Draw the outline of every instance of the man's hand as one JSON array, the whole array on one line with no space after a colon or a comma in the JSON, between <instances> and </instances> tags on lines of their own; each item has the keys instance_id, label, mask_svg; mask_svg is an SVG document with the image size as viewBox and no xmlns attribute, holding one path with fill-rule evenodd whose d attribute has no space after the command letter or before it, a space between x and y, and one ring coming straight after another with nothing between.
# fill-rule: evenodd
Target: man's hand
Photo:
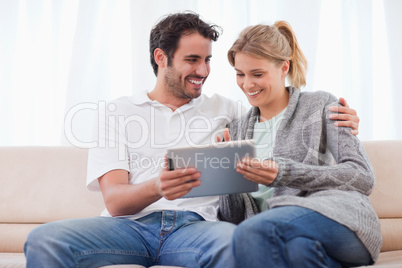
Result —
<instances>
[{"instance_id":1,"label":"man's hand","mask_svg":"<svg viewBox=\"0 0 402 268\"><path fill-rule=\"evenodd\" d=\"M173 200L181 197L190 192L192 188L199 186L201 184L200 179L201 175L199 171L194 168L179 169L173 170L168 170L167 158L165 155L165 166L161 173L158 181L157 182L160 195L169 200Z\"/></svg>"},{"instance_id":2,"label":"man's hand","mask_svg":"<svg viewBox=\"0 0 402 268\"><path fill-rule=\"evenodd\" d=\"M344 98L340 98L339 101L343 106L340 107L336 106L332 106L328 109L333 112L337 112L340 114L330 114L329 118L336 121L334 124L339 127L350 127L352 128L351 133L354 135L358 135L359 131L359 129L358 131L360 119L357 115L357 112L353 109L349 107L349 106Z\"/></svg>"},{"instance_id":3,"label":"man's hand","mask_svg":"<svg viewBox=\"0 0 402 268\"><path fill-rule=\"evenodd\" d=\"M190 191L192 188L200 185L200 172L192 168L169 171L167 167L167 159L165 156L165 167L161 172L159 177L151 178L153 179L137 184L129 184L129 178L128 171L124 170L113 170L108 172L98 179L104 199L106 207L112 216L119 216L136 214L151 204L157 201L162 197L171 200L181 197Z\"/></svg>"}]
</instances>

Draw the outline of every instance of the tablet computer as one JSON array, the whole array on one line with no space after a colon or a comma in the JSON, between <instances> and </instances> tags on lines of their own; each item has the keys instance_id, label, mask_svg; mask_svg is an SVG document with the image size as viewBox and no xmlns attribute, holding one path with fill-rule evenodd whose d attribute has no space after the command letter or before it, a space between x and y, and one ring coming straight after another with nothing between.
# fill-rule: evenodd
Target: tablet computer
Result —
<instances>
[{"instance_id":1,"label":"tablet computer","mask_svg":"<svg viewBox=\"0 0 402 268\"><path fill-rule=\"evenodd\" d=\"M173 148L168 149L167 154L169 169L171 170L183 168L195 167L201 174L201 185L192 189L183 198L219 195L237 193L252 192L258 190L258 184L245 179L242 174L236 172L236 164L244 157L255 157L255 144L254 140L243 140L239 141L233 141L216 143L209 145L204 145L187 147Z\"/></svg>"}]
</instances>

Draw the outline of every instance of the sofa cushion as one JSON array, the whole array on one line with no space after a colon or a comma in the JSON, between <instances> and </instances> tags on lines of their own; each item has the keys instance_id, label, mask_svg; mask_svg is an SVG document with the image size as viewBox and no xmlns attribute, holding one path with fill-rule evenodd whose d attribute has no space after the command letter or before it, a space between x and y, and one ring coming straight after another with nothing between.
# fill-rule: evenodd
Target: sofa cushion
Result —
<instances>
[{"instance_id":1,"label":"sofa cushion","mask_svg":"<svg viewBox=\"0 0 402 268\"><path fill-rule=\"evenodd\" d=\"M364 141L363 145L368 155L373 168L376 180L375 186L370 196L370 200L376 212L380 219L383 242L381 252L390 251L402 250L402 211L401 207L402 201L402 159L401 155L402 151L402 141Z\"/></svg>"},{"instance_id":2,"label":"sofa cushion","mask_svg":"<svg viewBox=\"0 0 402 268\"><path fill-rule=\"evenodd\" d=\"M91 192L86 189L85 182L87 158L87 150L73 147L0 147L0 182L2 186L0 190L0 223L43 223L61 219L99 216L104 206L102 194L97 192Z\"/></svg>"},{"instance_id":3,"label":"sofa cushion","mask_svg":"<svg viewBox=\"0 0 402 268\"><path fill-rule=\"evenodd\" d=\"M380 219L381 228L381 232L383 240L383 244L381 250L381 252L387 251L402 250L402 220L401 218L397 219L393 218L385 219L387 218L384 218Z\"/></svg>"},{"instance_id":4,"label":"sofa cushion","mask_svg":"<svg viewBox=\"0 0 402 268\"><path fill-rule=\"evenodd\" d=\"M402 201L402 159L401 155L402 151L402 140L400 141L367 141L363 142L364 147L368 155L373 168L376 179L376 185L370 197L373 206L377 214L381 218L402 218L402 211L401 207Z\"/></svg>"},{"instance_id":5,"label":"sofa cushion","mask_svg":"<svg viewBox=\"0 0 402 268\"><path fill-rule=\"evenodd\" d=\"M26 262L25 257L23 253L4 253L0 252L0 267L3 268L25 268L26 266Z\"/></svg>"},{"instance_id":6,"label":"sofa cushion","mask_svg":"<svg viewBox=\"0 0 402 268\"><path fill-rule=\"evenodd\" d=\"M402 250L398 250L400 251L394 251L384 252L380 253L379 259L377 261L375 265L367 266L359 266L359 268L367 267L386 268L401 268L402 266Z\"/></svg>"},{"instance_id":7,"label":"sofa cushion","mask_svg":"<svg viewBox=\"0 0 402 268\"><path fill-rule=\"evenodd\" d=\"M104 206L102 194L97 192L91 192L86 189L85 183L87 156L87 150L73 147L0 147L0 234L1 239L0 252L22 252L24 243L29 232L39 224L62 219L99 216Z\"/></svg>"},{"instance_id":8,"label":"sofa cushion","mask_svg":"<svg viewBox=\"0 0 402 268\"><path fill-rule=\"evenodd\" d=\"M31 230L40 225L41 224L26 224L0 223L0 235L2 243L0 243L0 252L6 252L10 253L14 252L22 252L23 247L25 243L26 238Z\"/></svg>"}]
</instances>

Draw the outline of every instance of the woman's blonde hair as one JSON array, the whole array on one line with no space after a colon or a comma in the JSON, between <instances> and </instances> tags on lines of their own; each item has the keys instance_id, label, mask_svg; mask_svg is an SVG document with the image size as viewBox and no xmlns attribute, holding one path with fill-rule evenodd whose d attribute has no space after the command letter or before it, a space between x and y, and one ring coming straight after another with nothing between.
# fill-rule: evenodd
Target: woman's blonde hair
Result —
<instances>
[{"instance_id":1,"label":"woman's blonde hair","mask_svg":"<svg viewBox=\"0 0 402 268\"><path fill-rule=\"evenodd\" d=\"M290 62L288 77L291 86L299 88L306 84L307 60L300 48L295 35L289 23L285 21L277 21L273 26L261 25L249 26L243 30L228 52L228 58L231 65L235 66L235 54L238 52L242 52L258 58L264 58L277 63L280 64L287 60Z\"/></svg>"}]
</instances>

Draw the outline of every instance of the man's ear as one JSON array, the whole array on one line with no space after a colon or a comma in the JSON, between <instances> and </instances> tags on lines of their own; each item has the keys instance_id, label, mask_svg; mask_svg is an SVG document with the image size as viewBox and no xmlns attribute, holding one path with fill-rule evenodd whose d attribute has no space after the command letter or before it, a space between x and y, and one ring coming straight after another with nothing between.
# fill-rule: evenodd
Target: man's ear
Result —
<instances>
[{"instance_id":1,"label":"man's ear","mask_svg":"<svg viewBox=\"0 0 402 268\"><path fill-rule=\"evenodd\" d=\"M164 68L167 66L167 56L163 50L159 48L156 48L154 51L154 57L155 61L159 67Z\"/></svg>"}]
</instances>

